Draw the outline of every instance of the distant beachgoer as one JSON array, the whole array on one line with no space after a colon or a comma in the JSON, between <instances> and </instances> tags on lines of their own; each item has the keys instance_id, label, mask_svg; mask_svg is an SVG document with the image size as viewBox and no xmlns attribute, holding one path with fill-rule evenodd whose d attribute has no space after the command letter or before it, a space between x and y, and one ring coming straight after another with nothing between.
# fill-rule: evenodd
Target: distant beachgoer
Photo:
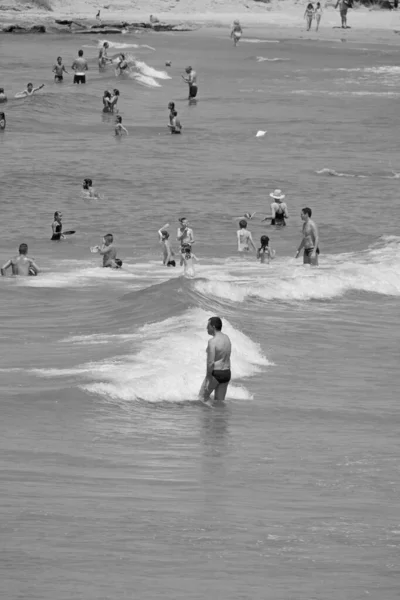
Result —
<instances>
[{"instance_id":1,"label":"distant beachgoer","mask_svg":"<svg viewBox=\"0 0 400 600\"><path fill-rule=\"evenodd\" d=\"M241 37L243 32L239 20L235 20L233 23L231 32L230 36L233 40L234 41L234 45L235 47L238 43Z\"/></svg>"},{"instance_id":2,"label":"distant beachgoer","mask_svg":"<svg viewBox=\"0 0 400 600\"><path fill-rule=\"evenodd\" d=\"M113 95L111 95L110 104L111 112L115 112L114 111L117 105L119 99L120 93L118 89L113 89Z\"/></svg>"},{"instance_id":3,"label":"distant beachgoer","mask_svg":"<svg viewBox=\"0 0 400 600\"><path fill-rule=\"evenodd\" d=\"M91 178L85 178L83 182L83 189L85 193L89 195L89 197L94 198L98 198L98 195L96 191L93 187L93 183Z\"/></svg>"},{"instance_id":4,"label":"distant beachgoer","mask_svg":"<svg viewBox=\"0 0 400 600\"><path fill-rule=\"evenodd\" d=\"M280 189L276 189L273 193L270 193L270 197L274 200L271 204L271 225L278 227L286 226L285 219L289 218L287 205L283 200L285 196Z\"/></svg>"},{"instance_id":5,"label":"distant beachgoer","mask_svg":"<svg viewBox=\"0 0 400 600\"><path fill-rule=\"evenodd\" d=\"M121 116L117 116L116 118L115 135L118 136L122 136L123 132L124 133L129 136L128 131L122 124L122 118Z\"/></svg>"},{"instance_id":6,"label":"distant beachgoer","mask_svg":"<svg viewBox=\"0 0 400 600\"><path fill-rule=\"evenodd\" d=\"M319 2L317 2L315 10L316 27L316 31L320 30L319 29L320 22L322 17L322 10L321 3Z\"/></svg>"},{"instance_id":7,"label":"distant beachgoer","mask_svg":"<svg viewBox=\"0 0 400 600\"><path fill-rule=\"evenodd\" d=\"M43 84L36 88L34 88L32 83L28 83L27 86L26 90L23 90L23 91L16 94L16 97L31 96L36 92L42 89L45 85L46 84Z\"/></svg>"},{"instance_id":8,"label":"distant beachgoer","mask_svg":"<svg viewBox=\"0 0 400 600\"><path fill-rule=\"evenodd\" d=\"M339 7L341 19L341 27L343 28L347 28L347 13L349 8L351 8L351 0L338 0L335 6L335 10Z\"/></svg>"},{"instance_id":9,"label":"distant beachgoer","mask_svg":"<svg viewBox=\"0 0 400 600\"><path fill-rule=\"evenodd\" d=\"M262 263L267 262L269 265L270 259L275 258L275 252L269 245L269 237L265 235L262 235L260 241L261 246L257 251L257 259Z\"/></svg>"},{"instance_id":10,"label":"distant beachgoer","mask_svg":"<svg viewBox=\"0 0 400 600\"><path fill-rule=\"evenodd\" d=\"M117 258L117 250L113 244L113 235L109 233L104 236L102 245L93 247L92 251L97 252L103 256L103 268L109 268L116 269L121 268L122 264L122 260Z\"/></svg>"},{"instance_id":11,"label":"distant beachgoer","mask_svg":"<svg viewBox=\"0 0 400 600\"><path fill-rule=\"evenodd\" d=\"M96 15L96 19L101 20L100 14L101 12L101 10L99 9Z\"/></svg>"},{"instance_id":12,"label":"distant beachgoer","mask_svg":"<svg viewBox=\"0 0 400 600\"><path fill-rule=\"evenodd\" d=\"M54 80L59 83L63 81L63 74L64 72L68 74L68 72L62 62L62 57L57 57L57 62L54 66L52 72L55 73Z\"/></svg>"},{"instance_id":13,"label":"distant beachgoer","mask_svg":"<svg viewBox=\"0 0 400 600\"><path fill-rule=\"evenodd\" d=\"M181 248L181 256L180 265L184 267L184 276L190 278L195 278L194 262L198 262L198 258L191 252L191 244L184 244Z\"/></svg>"},{"instance_id":14,"label":"distant beachgoer","mask_svg":"<svg viewBox=\"0 0 400 600\"><path fill-rule=\"evenodd\" d=\"M62 233L62 215L61 211L56 211L54 214L54 220L52 224L52 234L51 241L59 241L64 238L63 234Z\"/></svg>"},{"instance_id":15,"label":"distant beachgoer","mask_svg":"<svg viewBox=\"0 0 400 600\"><path fill-rule=\"evenodd\" d=\"M1 275L6 276L7 269L12 268L12 275L19 276L36 276L39 272L39 268L34 261L27 256L28 248L27 244L23 243L19 247L19 256L16 256L10 259L5 263L1 269Z\"/></svg>"},{"instance_id":16,"label":"distant beachgoer","mask_svg":"<svg viewBox=\"0 0 400 600\"><path fill-rule=\"evenodd\" d=\"M184 81L188 84L189 88L189 94L188 99L191 100L195 98L196 98L198 91L197 78L197 74L195 70L190 66L188 66L185 70L187 74L187 77L183 76Z\"/></svg>"},{"instance_id":17,"label":"distant beachgoer","mask_svg":"<svg viewBox=\"0 0 400 600\"><path fill-rule=\"evenodd\" d=\"M0 112L0 130L5 130L6 126L6 117L4 112Z\"/></svg>"},{"instance_id":18,"label":"distant beachgoer","mask_svg":"<svg viewBox=\"0 0 400 600\"><path fill-rule=\"evenodd\" d=\"M303 227L303 238L295 256L297 259L303 247L304 248L303 263L312 265L313 266L318 266L318 256L320 252L319 247L319 237L317 225L311 220L312 212L310 208L306 207L301 210L301 218L304 222Z\"/></svg>"},{"instance_id":19,"label":"distant beachgoer","mask_svg":"<svg viewBox=\"0 0 400 600\"><path fill-rule=\"evenodd\" d=\"M108 113L111 112L111 95L110 91L106 90L104 92L102 102L103 100L103 111L104 113Z\"/></svg>"},{"instance_id":20,"label":"distant beachgoer","mask_svg":"<svg viewBox=\"0 0 400 600\"><path fill-rule=\"evenodd\" d=\"M255 251L256 249L252 238L252 234L247 229L247 221L243 219L239 223L240 229L237 231L238 249L239 252L246 252L250 250L249 246L250 244Z\"/></svg>"},{"instance_id":21,"label":"distant beachgoer","mask_svg":"<svg viewBox=\"0 0 400 600\"><path fill-rule=\"evenodd\" d=\"M311 30L312 21L314 17L314 7L312 3L309 3L306 8L304 15L305 20L306 18L307 27L307 31Z\"/></svg>"},{"instance_id":22,"label":"distant beachgoer","mask_svg":"<svg viewBox=\"0 0 400 600\"><path fill-rule=\"evenodd\" d=\"M0 104L5 103L9 100L8 99L5 93L4 88L0 88Z\"/></svg>"},{"instance_id":23,"label":"distant beachgoer","mask_svg":"<svg viewBox=\"0 0 400 600\"><path fill-rule=\"evenodd\" d=\"M99 70L101 70L105 69L107 63L113 62L111 58L110 60L107 55L107 51L109 47L109 43L108 42L104 42L102 47L100 48L99 53L98 60Z\"/></svg>"},{"instance_id":24,"label":"distant beachgoer","mask_svg":"<svg viewBox=\"0 0 400 600\"><path fill-rule=\"evenodd\" d=\"M199 398L205 402L209 400L212 393L214 392L214 401L224 401L225 399L229 383L231 379L231 364L230 360L231 354L231 342L228 336L222 333L222 320L218 317L212 317L208 320L207 327L207 332L212 338L208 343L207 350L206 375L199 393Z\"/></svg>"},{"instance_id":25,"label":"distant beachgoer","mask_svg":"<svg viewBox=\"0 0 400 600\"><path fill-rule=\"evenodd\" d=\"M150 15L150 16L149 20L152 25L160 22L158 18L159 17L153 16L155 15Z\"/></svg>"},{"instance_id":26,"label":"distant beachgoer","mask_svg":"<svg viewBox=\"0 0 400 600\"><path fill-rule=\"evenodd\" d=\"M119 61L116 66L115 72L116 76L124 74L127 69L128 71L129 66L127 61L126 60L125 54L121 53L120 54L118 59Z\"/></svg>"},{"instance_id":27,"label":"distant beachgoer","mask_svg":"<svg viewBox=\"0 0 400 600\"><path fill-rule=\"evenodd\" d=\"M181 247L186 244L192 245L195 242L194 237L193 230L190 228L186 218L182 217L178 220L182 225L178 228L177 235L177 239L181 246Z\"/></svg>"},{"instance_id":28,"label":"distant beachgoer","mask_svg":"<svg viewBox=\"0 0 400 600\"><path fill-rule=\"evenodd\" d=\"M83 56L83 51L81 48L78 52L78 56L73 63L71 68L73 69L75 73L73 83L76 84L86 84L86 72L88 69L88 64L86 60Z\"/></svg>"},{"instance_id":29,"label":"distant beachgoer","mask_svg":"<svg viewBox=\"0 0 400 600\"><path fill-rule=\"evenodd\" d=\"M172 248L171 249L171 244L169 238L169 234L167 230L170 224L165 224L158 232L159 236L159 240L162 245L163 249L163 264L168 267L175 267L176 263L174 257L174 252Z\"/></svg>"},{"instance_id":30,"label":"distant beachgoer","mask_svg":"<svg viewBox=\"0 0 400 600\"><path fill-rule=\"evenodd\" d=\"M168 126L170 129L171 134L181 134L182 126L177 116L178 114L176 110L172 110L170 114L170 123Z\"/></svg>"}]
</instances>

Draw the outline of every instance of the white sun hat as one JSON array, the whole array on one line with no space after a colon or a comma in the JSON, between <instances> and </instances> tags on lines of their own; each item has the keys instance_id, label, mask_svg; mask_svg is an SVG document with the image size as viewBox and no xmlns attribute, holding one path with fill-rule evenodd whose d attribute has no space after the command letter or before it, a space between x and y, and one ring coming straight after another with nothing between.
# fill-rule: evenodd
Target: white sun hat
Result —
<instances>
[{"instance_id":1,"label":"white sun hat","mask_svg":"<svg viewBox=\"0 0 400 600\"><path fill-rule=\"evenodd\" d=\"M277 200L282 200L286 197L285 196L280 189L274 189L276 190L272 193L270 193L270 197L271 197Z\"/></svg>"}]
</instances>

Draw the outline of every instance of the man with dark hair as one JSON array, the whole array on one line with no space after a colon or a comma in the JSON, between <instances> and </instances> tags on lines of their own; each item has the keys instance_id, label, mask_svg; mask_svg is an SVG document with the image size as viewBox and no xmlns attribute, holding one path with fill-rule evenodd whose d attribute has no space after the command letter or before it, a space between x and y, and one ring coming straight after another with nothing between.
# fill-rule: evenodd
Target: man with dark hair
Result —
<instances>
[{"instance_id":1,"label":"man with dark hair","mask_svg":"<svg viewBox=\"0 0 400 600\"><path fill-rule=\"evenodd\" d=\"M88 69L88 65L86 60L83 56L83 50L80 49L78 52L78 57L73 63L71 68L73 69L75 73L73 83L76 84L86 84L86 72Z\"/></svg>"},{"instance_id":2,"label":"man with dark hair","mask_svg":"<svg viewBox=\"0 0 400 600\"><path fill-rule=\"evenodd\" d=\"M212 317L208 320L207 327L207 332L213 338L208 342L207 351L207 356L206 375L199 393L200 399L206 402L210 399L211 394L214 392L214 400L221 401L225 399L231 375L230 365L231 347L231 343L229 337L222 332L222 320L218 317Z\"/></svg>"},{"instance_id":3,"label":"man with dark hair","mask_svg":"<svg viewBox=\"0 0 400 600\"><path fill-rule=\"evenodd\" d=\"M194 242L194 237L193 230L189 226L186 217L179 218L180 226L177 231L177 239L180 243L181 247L186 244L192 245Z\"/></svg>"},{"instance_id":4,"label":"man with dark hair","mask_svg":"<svg viewBox=\"0 0 400 600\"><path fill-rule=\"evenodd\" d=\"M301 218L304 222L303 227L303 238L295 256L297 259L303 247L304 248L303 263L312 265L313 266L318 266L318 256L320 252L319 247L319 235L317 226L313 220L311 220L312 212L310 208L306 207L301 210Z\"/></svg>"},{"instance_id":5,"label":"man with dark hair","mask_svg":"<svg viewBox=\"0 0 400 600\"><path fill-rule=\"evenodd\" d=\"M19 256L14 257L10 259L5 263L1 269L1 275L5 276L8 268L12 267L12 274L22 276L37 275L39 271L39 267L35 264L34 260L27 257L28 248L27 244L23 243L19 245Z\"/></svg>"}]
</instances>

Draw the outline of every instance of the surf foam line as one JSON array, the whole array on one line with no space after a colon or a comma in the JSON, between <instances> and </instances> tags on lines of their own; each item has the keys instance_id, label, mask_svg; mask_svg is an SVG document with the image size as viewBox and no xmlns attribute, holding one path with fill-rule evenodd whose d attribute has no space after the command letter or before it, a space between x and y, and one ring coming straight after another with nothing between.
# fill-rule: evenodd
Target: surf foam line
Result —
<instances>
[{"instance_id":1,"label":"surf foam line","mask_svg":"<svg viewBox=\"0 0 400 600\"><path fill-rule=\"evenodd\" d=\"M125 402L129 401L142 400L153 403L195 401L205 374L205 351L209 337L206 332L206 324L210 314L202 309L196 308L187 311L178 317L172 317L160 322L143 326L131 334L132 353L105 359L98 362L89 362L72 369L33 369L32 372L42 377L60 377L73 376L90 381L79 386L86 391L103 397L108 400ZM228 398L249 400L253 397L245 387L238 385L235 381L252 376L270 364L263 354L259 345L234 327L224 318L224 330L230 337L233 345L232 362L233 383L229 386ZM112 335L109 342L115 341Z\"/></svg>"},{"instance_id":2,"label":"surf foam line","mask_svg":"<svg viewBox=\"0 0 400 600\"><path fill-rule=\"evenodd\" d=\"M375 174L361 175L363 174L342 173L330 168L324 168L316 172L316 174L321 175L326 175L338 177L362 178L373 177L379 177L387 179L400 179L400 173L394 172L396 171L391 171L391 175Z\"/></svg>"},{"instance_id":3,"label":"surf foam line","mask_svg":"<svg viewBox=\"0 0 400 600\"><path fill-rule=\"evenodd\" d=\"M122 50L130 48L136 48L134 49L143 48L149 49L155 51L155 48L152 47L148 45L144 45L127 43L114 42L107 39L101 39L103 40L99 40L97 47L100 49L106 41L109 45L109 49L114 50Z\"/></svg>"}]
</instances>

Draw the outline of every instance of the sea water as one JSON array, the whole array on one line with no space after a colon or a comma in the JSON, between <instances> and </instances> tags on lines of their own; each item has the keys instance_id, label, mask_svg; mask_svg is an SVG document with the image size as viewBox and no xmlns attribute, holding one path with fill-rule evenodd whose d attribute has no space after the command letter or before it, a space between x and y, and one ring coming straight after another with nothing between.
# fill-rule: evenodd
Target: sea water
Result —
<instances>
[{"instance_id":1,"label":"sea water","mask_svg":"<svg viewBox=\"0 0 400 600\"><path fill-rule=\"evenodd\" d=\"M399 313L400 277L398 111L400 88L397 47L270 39L251 35L236 48L219 31L177 35L146 33L112 37L109 57L127 51L139 62L133 77L115 78L113 67L97 72L98 38L71 36L6 36L1 39L1 83L10 99L5 108L8 128L0 136L2 230L0 252L2 264L25 242L42 271L37 278L1 279L1 446L2 598L52 600L137 598L286 600L397 598L400 532L398 415ZM220 314L233 345L233 378L225 405L209 409L195 400L204 375L207 318ZM196 236L196 279L184 280L181 267L163 268L157 230L168 221L173 246L180 216L187 216ZM257 210L249 227L257 244L261 235L268 234L278 257L267 266L236 254L237 217ZM312 270L293 258L301 238L300 210L309 205L320 230L320 267ZM86 86L73 86L69 74L62 85L53 84L52 66L60 54L68 70L81 45L90 63ZM270 193L277 187L285 193L290 215L286 229L275 231L260 222L269 213ZM88 250L113 232L123 270L102 270L99 257ZM119 110L130 136L114 137L114 117L102 113L102 93L117 86L120 91ZM187 105L187 87L180 77L188 63L199 73L198 104ZM62 209L64 228L77 231L60 244L49 242L54 211ZM184 129L181 136L169 136L167 102L174 101ZM30 99L12 99L29 82L47 87ZM91 177L101 199L83 197L82 180Z\"/></svg>"}]
</instances>

